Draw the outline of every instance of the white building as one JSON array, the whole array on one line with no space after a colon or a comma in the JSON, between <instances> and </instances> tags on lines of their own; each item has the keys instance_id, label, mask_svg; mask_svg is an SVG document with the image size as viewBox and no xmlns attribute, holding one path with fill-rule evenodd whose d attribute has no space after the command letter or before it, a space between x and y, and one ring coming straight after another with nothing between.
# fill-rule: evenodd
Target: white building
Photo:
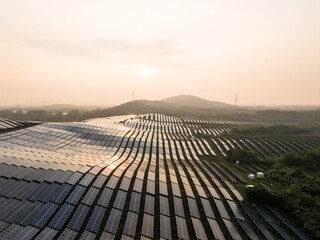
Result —
<instances>
[{"instance_id":1,"label":"white building","mask_svg":"<svg viewBox=\"0 0 320 240\"><path fill-rule=\"evenodd\" d=\"M264 178L264 173L262 172L257 172L257 177L260 178Z\"/></svg>"},{"instance_id":2,"label":"white building","mask_svg":"<svg viewBox=\"0 0 320 240\"><path fill-rule=\"evenodd\" d=\"M255 177L255 175L251 173L251 174L248 175L249 180L250 179L254 179Z\"/></svg>"}]
</instances>

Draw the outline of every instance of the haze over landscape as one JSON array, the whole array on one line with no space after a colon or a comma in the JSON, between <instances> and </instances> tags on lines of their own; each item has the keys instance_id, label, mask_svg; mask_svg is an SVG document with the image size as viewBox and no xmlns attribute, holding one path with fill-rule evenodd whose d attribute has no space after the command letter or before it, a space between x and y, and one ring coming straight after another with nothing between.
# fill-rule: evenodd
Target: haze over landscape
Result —
<instances>
[{"instance_id":1,"label":"haze over landscape","mask_svg":"<svg viewBox=\"0 0 320 240\"><path fill-rule=\"evenodd\" d=\"M237 92L239 105L263 105L320 104L320 46L320 2L316 0L255 1L251 0L239 1L235 0L221 1L108 1L44 1L40 0L22 1L0 1L0 106L63 104L112 106L132 100L132 91L135 90L135 99L159 100L182 94L189 94L212 100L233 104Z\"/></svg>"},{"instance_id":2,"label":"haze over landscape","mask_svg":"<svg viewBox=\"0 0 320 240\"><path fill-rule=\"evenodd\" d=\"M320 239L320 0L220 0L180 0L174 1L130 0L79 0L75 1L15 0L0 0L0 240L133 240L218 239L253 240L268 239L303 240Z\"/></svg>"}]
</instances>

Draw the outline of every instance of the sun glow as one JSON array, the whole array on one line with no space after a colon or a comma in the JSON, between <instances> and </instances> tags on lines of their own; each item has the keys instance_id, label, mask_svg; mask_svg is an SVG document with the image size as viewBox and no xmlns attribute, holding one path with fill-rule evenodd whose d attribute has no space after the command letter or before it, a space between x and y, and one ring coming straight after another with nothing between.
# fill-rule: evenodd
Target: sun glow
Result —
<instances>
[{"instance_id":1,"label":"sun glow","mask_svg":"<svg viewBox=\"0 0 320 240\"><path fill-rule=\"evenodd\" d=\"M153 75L154 69L152 67L148 66L145 66L141 67L141 73L142 77L147 78L151 78Z\"/></svg>"}]
</instances>

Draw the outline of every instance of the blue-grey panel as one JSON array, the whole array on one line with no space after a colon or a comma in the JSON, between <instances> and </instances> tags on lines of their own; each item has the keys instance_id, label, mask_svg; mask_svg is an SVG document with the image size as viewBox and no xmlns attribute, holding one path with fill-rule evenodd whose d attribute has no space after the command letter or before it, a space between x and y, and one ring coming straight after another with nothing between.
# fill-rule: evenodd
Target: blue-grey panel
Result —
<instances>
[{"instance_id":1,"label":"blue-grey panel","mask_svg":"<svg viewBox=\"0 0 320 240\"><path fill-rule=\"evenodd\" d=\"M58 207L58 205L53 203L48 203L33 220L30 225L34 226L35 227L42 228L46 223L52 215L56 210Z\"/></svg>"},{"instance_id":2,"label":"blue-grey panel","mask_svg":"<svg viewBox=\"0 0 320 240\"><path fill-rule=\"evenodd\" d=\"M94 210L92 214L86 227L86 229L95 233L98 233L99 229L105 213L106 209L107 208L102 207L97 205Z\"/></svg>"},{"instance_id":3,"label":"blue-grey panel","mask_svg":"<svg viewBox=\"0 0 320 240\"><path fill-rule=\"evenodd\" d=\"M135 237L137 224L138 220L138 214L133 212L129 211L126 220L125 225L123 231L123 233L130 236Z\"/></svg>"},{"instance_id":4,"label":"blue-grey panel","mask_svg":"<svg viewBox=\"0 0 320 240\"><path fill-rule=\"evenodd\" d=\"M76 187L72 192L68 198L67 201L69 203L76 205L80 199L84 192L86 188L82 186L76 186Z\"/></svg>"},{"instance_id":5,"label":"blue-grey panel","mask_svg":"<svg viewBox=\"0 0 320 240\"><path fill-rule=\"evenodd\" d=\"M134 212L139 213L140 207L141 194L136 192L132 192L129 208L129 210Z\"/></svg>"},{"instance_id":6,"label":"blue-grey panel","mask_svg":"<svg viewBox=\"0 0 320 240\"><path fill-rule=\"evenodd\" d=\"M68 225L68 227L74 230L79 231L89 211L90 207L86 206L82 204L80 204L73 215L71 220L70 221Z\"/></svg>"},{"instance_id":7,"label":"blue-grey panel","mask_svg":"<svg viewBox=\"0 0 320 240\"><path fill-rule=\"evenodd\" d=\"M60 230L66 221L67 219L70 215L74 208L74 206L67 203L64 203L62 207L60 208L58 212L51 221L49 225L49 227L51 227Z\"/></svg>"},{"instance_id":8,"label":"blue-grey panel","mask_svg":"<svg viewBox=\"0 0 320 240\"><path fill-rule=\"evenodd\" d=\"M111 197L113 193L113 190L108 188L105 188L102 193L98 201L98 204L102 206L107 207L109 203Z\"/></svg>"},{"instance_id":9,"label":"blue-grey panel","mask_svg":"<svg viewBox=\"0 0 320 240\"><path fill-rule=\"evenodd\" d=\"M105 229L105 231L115 234L117 233L119 223L121 218L122 212L123 211L118 210L114 208L113 208L109 216L108 220L104 229Z\"/></svg>"}]
</instances>

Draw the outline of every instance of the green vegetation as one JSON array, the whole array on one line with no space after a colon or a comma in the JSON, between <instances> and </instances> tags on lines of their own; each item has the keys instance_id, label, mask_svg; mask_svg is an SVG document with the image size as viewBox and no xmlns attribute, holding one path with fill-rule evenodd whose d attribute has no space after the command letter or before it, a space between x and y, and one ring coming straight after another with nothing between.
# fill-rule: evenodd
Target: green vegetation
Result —
<instances>
[{"instance_id":1,"label":"green vegetation","mask_svg":"<svg viewBox=\"0 0 320 240\"><path fill-rule=\"evenodd\" d=\"M263 121L271 123L286 124L290 123L295 124L319 124L320 120L320 110L318 109L319 110L300 111L296 111L274 110L269 110L259 111L255 112L254 117L255 117L260 120Z\"/></svg>"},{"instance_id":2,"label":"green vegetation","mask_svg":"<svg viewBox=\"0 0 320 240\"><path fill-rule=\"evenodd\" d=\"M268 126L262 126L254 127L246 126L233 128L230 133L225 134L227 135L236 136L248 136L267 135L296 135L309 134L316 131L320 129L320 127L318 126L306 127L308 126L288 125L272 125Z\"/></svg>"},{"instance_id":3,"label":"green vegetation","mask_svg":"<svg viewBox=\"0 0 320 240\"><path fill-rule=\"evenodd\" d=\"M226 152L227 156L226 160L229 162L235 163L236 161L240 161L240 163L248 164L253 163L257 163L259 160L256 153L253 153L248 150L233 149L229 151Z\"/></svg>"},{"instance_id":4,"label":"green vegetation","mask_svg":"<svg viewBox=\"0 0 320 240\"><path fill-rule=\"evenodd\" d=\"M211 118L227 120L242 121L251 121L264 122L276 124L294 124L319 125L320 119L320 110L297 111L277 110L257 110L257 109L234 107L230 105L216 102L208 101L190 96L177 97L160 101L139 100L128 102L114 107L102 109L97 109L76 107L72 109L73 106L66 106L62 108L52 108L46 107L42 109L23 109L28 111L24 113L21 109L15 109L15 113L11 110L0 110L0 117L8 118L13 120L48 121L64 122L69 121L80 121L91 118L107 117L112 116L132 114L155 113L173 116L191 116L205 118Z\"/></svg>"},{"instance_id":5,"label":"green vegetation","mask_svg":"<svg viewBox=\"0 0 320 240\"><path fill-rule=\"evenodd\" d=\"M86 115L85 114L86 112L75 109L74 109L67 112L58 111L44 110L33 110L23 111L21 110L13 112L14 111L4 110L0 111L0 117L1 117L13 120L22 121L30 121L51 122L66 122L81 121L87 119Z\"/></svg>"},{"instance_id":6,"label":"green vegetation","mask_svg":"<svg viewBox=\"0 0 320 240\"><path fill-rule=\"evenodd\" d=\"M296 155L289 153L279 158L268 160L272 167L272 169L266 173L266 179L273 187L273 191L270 192L258 186L257 187L245 190L246 198L248 201L257 202L262 202L265 204L276 205L282 208L294 219L308 231L314 238L319 239L320 237L320 155L320 149L316 149L303 152Z\"/></svg>"}]
</instances>

